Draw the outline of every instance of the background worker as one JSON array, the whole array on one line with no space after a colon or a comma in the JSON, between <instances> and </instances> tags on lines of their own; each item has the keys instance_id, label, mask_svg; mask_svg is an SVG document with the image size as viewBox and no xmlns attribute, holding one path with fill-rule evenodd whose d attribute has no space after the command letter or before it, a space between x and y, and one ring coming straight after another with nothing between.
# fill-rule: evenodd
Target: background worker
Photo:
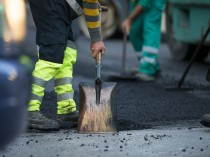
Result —
<instances>
[{"instance_id":1,"label":"background worker","mask_svg":"<svg viewBox=\"0 0 210 157\"><path fill-rule=\"evenodd\" d=\"M39 57L34 69L33 74L32 94L28 109L29 115L28 126L33 129L48 130L58 130L63 122L77 122L79 113L76 107L75 101L73 99L74 91L72 87L73 70L73 66L76 61L77 52L75 47L71 25L73 20L84 12L91 39L91 45L92 57L95 58L98 52L99 53L105 54L105 47L101 38L99 17L98 0L29 0L30 7L37 30L36 39ZM40 107L44 94L44 90L47 82L54 77L54 88L57 95L57 121L48 118L41 113L40 112Z\"/></svg>"},{"instance_id":2,"label":"background worker","mask_svg":"<svg viewBox=\"0 0 210 157\"><path fill-rule=\"evenodd\" d=\"M141 53L139 61L139 65L138 72L136 75L140 80L145 81L151 81L155 80L155 77L158 71L160 71L160 66L158 60L158 56L161 39L161 22L162 12L164 9L166 2L166 0L130 0L130 13L123 23L122 26L124 33L128 34L132 43L134 48L135 48L136 52Z\"/></svg>"}]
</instances>

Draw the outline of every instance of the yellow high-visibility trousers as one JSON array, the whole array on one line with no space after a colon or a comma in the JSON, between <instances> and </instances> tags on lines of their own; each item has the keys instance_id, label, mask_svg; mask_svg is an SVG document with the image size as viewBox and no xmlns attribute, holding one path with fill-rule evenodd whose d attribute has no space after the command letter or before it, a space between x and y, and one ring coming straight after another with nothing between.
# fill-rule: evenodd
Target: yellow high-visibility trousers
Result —
<instances>
[{"instance_id":1,"label":"yellow high-visibility trousers","mask_svg":"<svg viewBox=\"0 0 210 157\"><path fill-rule=\"evenodd\" d=\"M57 114L67 114L75 111L76 109L76 105L73 99L74 91L72 87L73 71L73 66L76 61L77 54L76 50L69 47L67 47L65 51L64 59L63 64L54 63L52 62L46 61L39 59L35 66L35 68L32 74L33 76L32 90L32 94L30 102L29 101L28 111L40 111L40 107L44 94L44 92L47 82L53 78L54 78L54 89L57 95Z\"/></svg>"}]
</instances>

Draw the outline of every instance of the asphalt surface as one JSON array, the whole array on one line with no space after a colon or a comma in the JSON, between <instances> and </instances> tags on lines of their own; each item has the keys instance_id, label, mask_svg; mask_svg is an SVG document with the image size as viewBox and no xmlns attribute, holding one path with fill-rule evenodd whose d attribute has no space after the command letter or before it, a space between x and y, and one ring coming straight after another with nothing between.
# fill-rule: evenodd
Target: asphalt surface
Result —
<instances>
[{"instance_id":1,"label":"asphalt surface","mask_svg":"<svg viewBox=\"0 0 210 157\"><path fill-rule=\"evenodd\" d=\"M209 157L210 148L209 139L210 141L209 134L210 133L209 129L191 128L193 129L179 128L175 128L171 127L166 129L156 129L133 131L124 131L117 134L77 134L74 130L66 131L63 130L58 133L26 133L18 138L15 143L10 146L1 156L10 157L70 157L68 156L77 157L140 157L177 157Z\"/></svg>"},{"instance_id":2,"label":"asphalt surface","mask_svg":"<svg viewBox=\"0 0 210 157\"><path fill-rule=\"evenodd\" d=\"M69 156L77 157L90 156L102 157L105 156L129 156L133 157L137 156L148 157L159 156L157 157L179 156L208 157L210 153L210 129L206 128L199 124L199 120L202 115L206 113L210 113L210 84L204 79L209 66L210 60L208 57L204 63L195 63L186 79L184 86L189 86L194 90L186 91L167 91L165 87L176 87L177 82L180 78L182 73L186 67L187 62L177 62L172 60L167 44L163 43L161 46L159 59L162 66L161 76L155 82L147 83L139 82L128 80L125 81L117 80L116 93L116 101L119 134L94 134L82 135L77 133L76 128L62 130L57 133L43 133L32 131L23 133L19 138L7 147L4 151L0 152L0 156L11 157L27 157L31 156L35 157L60 156L64 157ZM95 65L94 61L91 57L89 49L89 40L83 37L79 37L77 41L78 53L78 60L74 68L74 76L73 85L75 92L75 100L79 108L80 101L79 96L79 82L95 81ZM106 82L109 77L120 74L122 50L122 40L119 39L105 40L107 51L106 55L102 59L102 77ZM53 90L53 79L48 84L42 104L41 111L49 117L54 119L56 115L56 96ZM126 61L126 71L130 71L138 66L138 62L133 49L129 42L128 47ZM24 47L31 50L35 54L35 46L33 47ZM30 35L34 35L34 28L32 24ZM27 42L33 43L33 40Z\"/></svg>"},{"instance_id":3,"label":"asphalt surface","mask_svg":"<svg viewBox=\"0 0 210 157\"><path fill-rule=\"evenodd\" d=\"M116 95L118 114L119 130L132 130L147 129L158 126L178 124L182 121L191 123L199 122L199 118L210 110L209 99L209 92L210 87L205 80L205 76L208 66L202 63L203 64L196 63L193 67L186 79L185 83L182 87L189 87L194 90L188 91L179 90L171 91L166 90L166 88L176 87L178 81L187 63L180 63L172 60L168 49L167 44L162 44L160 57L160 61L162 64L162 75L155 82L149 83L145 83L128 80L125 81L117 80ZM75 99L79 108L79 91L78 87L80 82L87 82L95 80L95 64L91 57L89 50L89 44L85 38L81 38L78 42L78 61L75 66L74 73L75 78L74 79ZM105 81L109 78L116 75L120 75L121 64L122 44L120 40L109 40L111 41L106 41L107 53L102 60L102 77ZM49 116L53 117L52 113L56 113L56 95L52 91L52 83L50 83L43 104L43 111ZM138 62L130 44L128 47L126 71L130 71L138 65ZM81 47L79 43L83 43Z\"/></svg>"}]
</instances>

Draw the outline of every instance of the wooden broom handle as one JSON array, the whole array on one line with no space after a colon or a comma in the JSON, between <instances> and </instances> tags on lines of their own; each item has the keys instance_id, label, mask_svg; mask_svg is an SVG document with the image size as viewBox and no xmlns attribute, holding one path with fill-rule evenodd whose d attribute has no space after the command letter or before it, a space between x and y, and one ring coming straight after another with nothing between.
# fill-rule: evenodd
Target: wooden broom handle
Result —
<instances>
[{"instance_id":1,"label":"wooden broom handle","mask_svg":"<svg viewBox=\"0 0 210 157\"><path fill-rule=\"evenodd\" d=\"M100 22L101 20L101 12L108 12L108 7L104 6L101 6L99 2L98 4L100 13ZM96 64L101 64L101 55L102 57L101 52L97 54L96 59Z\"/></svg>"},{"instance_id":2,"label":"wooden broom handle","mask_svg":"<svg viewBox=\"0 0 210 157\"><path fill-rule=\"evenodd\" d=\"M96 59L95 60L97 64L101 64L101 55L102 57L101 53L102 52L98 53L97 52Z\"/></svg>"}]
</instances>

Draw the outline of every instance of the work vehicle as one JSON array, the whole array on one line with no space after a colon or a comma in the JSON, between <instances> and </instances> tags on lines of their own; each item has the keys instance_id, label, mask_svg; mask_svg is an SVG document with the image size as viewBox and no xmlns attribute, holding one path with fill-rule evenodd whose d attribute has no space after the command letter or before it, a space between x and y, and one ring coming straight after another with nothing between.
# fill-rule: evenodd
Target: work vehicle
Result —
<instances>
[{"instance_id":1,"label":"work vehicle","mask_svg":"<svg viewBox=\"0 0 210 157\"><path fill-rule=\"evenodd\" d=\"M187 60L191 58L194 51L202 37L207 29L209 24L210 24L210 1L208 0L173 0L169 0L168 6L166 10L167 14L166 13L167 17L166 23L167 27L167 34L169 46L172 56L175 60ZM201 51L197 57L198 58L196 59L201 61L207 57L210 50L210 35L209 35Z\"/></svg>"}]
</instances>

